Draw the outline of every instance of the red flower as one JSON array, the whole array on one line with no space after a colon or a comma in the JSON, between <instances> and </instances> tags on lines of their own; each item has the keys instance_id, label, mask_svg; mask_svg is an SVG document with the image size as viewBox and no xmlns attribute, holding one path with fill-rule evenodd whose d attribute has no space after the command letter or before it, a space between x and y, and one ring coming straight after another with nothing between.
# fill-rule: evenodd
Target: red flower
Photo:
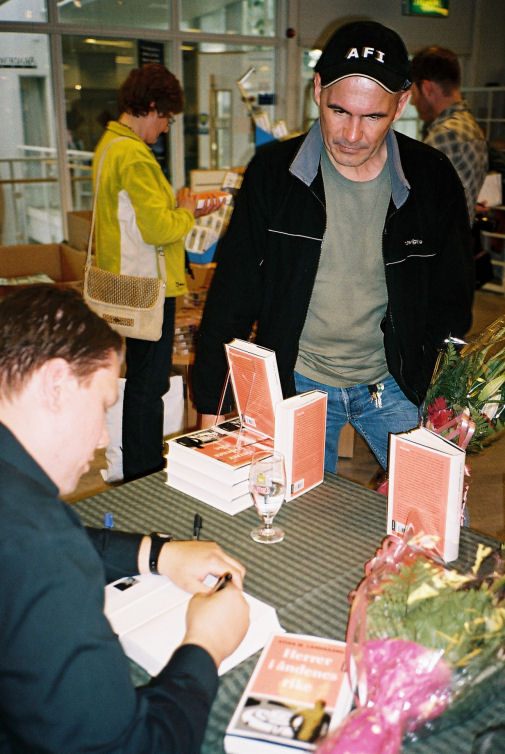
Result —
<instances>
[{"instance_id":1,"label":"red flower","mask_svg":"<svg viewBox=\"0 0 505 754\"><path fill-rule=\"evenodd\" d=\"M438 429L453 419L454 413L452 409L448 409L446 399L442 396L435 399L434 403L428 406L427 417L427 422L432 425L434 429Z\"/></svg>"}]
</instances>

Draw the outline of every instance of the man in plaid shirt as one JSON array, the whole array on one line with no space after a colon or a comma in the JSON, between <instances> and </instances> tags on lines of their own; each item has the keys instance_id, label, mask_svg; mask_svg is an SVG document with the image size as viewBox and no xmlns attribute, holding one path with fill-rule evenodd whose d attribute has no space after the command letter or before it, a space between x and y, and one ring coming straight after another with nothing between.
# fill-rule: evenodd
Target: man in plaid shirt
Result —
<instances>
[{"instance_id":1,"label":"man in plaid shirt","mask_svg":"<svg viewBox=\"0 0 505 754\"><path fill-rule=\"evenodd\" d=\"M412 60L412 100L424 125L423 132L424 142L443 152L452 162L464 187L468 208L470 224L473 224L477 197L488 168L488 147L484 136L471 112L468 103L461 97L460 86L461 77L459 62L453 51L442 47L430 46L419 51Z\"/></svg>"}]
</instances>

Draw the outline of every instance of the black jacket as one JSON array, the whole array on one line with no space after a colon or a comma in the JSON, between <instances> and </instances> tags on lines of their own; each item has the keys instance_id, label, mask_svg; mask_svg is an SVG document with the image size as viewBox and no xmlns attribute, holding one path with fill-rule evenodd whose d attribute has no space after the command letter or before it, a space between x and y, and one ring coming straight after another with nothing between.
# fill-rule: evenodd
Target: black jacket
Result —
<instances>
[{"instance_id":1,"label":"black jacket","mask_svg":"<svg viewBox=\"0 0 505 754\"><path fill-rule=\"evenodd\" d=\"M257 342L276 351L284 397L295 394L293 370L317 270L326 222L324 187L319 162L322 140L318 121L306 135L282 142L274 142L258 150L247 169L228 231L220 246L217 267L206 304L198 339L193 379L194 401L200 413L216 412L226 372L223 344L235 337L247 339L257 320ZM391 130L387 138L392 195L383 232L383 254L389 303L381 325L388 368L406 396L418 406L423 401L440 346L449 334L462 337L470 327L473 290L473 260L470 231L463 187L449 160L440 152Z\"/></svg>"}]
</instances>

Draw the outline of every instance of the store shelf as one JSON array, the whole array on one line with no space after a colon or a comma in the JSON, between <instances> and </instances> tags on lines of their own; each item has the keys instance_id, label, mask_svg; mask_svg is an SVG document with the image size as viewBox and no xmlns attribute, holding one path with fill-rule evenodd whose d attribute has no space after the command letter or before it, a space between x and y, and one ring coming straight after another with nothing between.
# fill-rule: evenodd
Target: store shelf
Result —
<instances>
[{"instance_id":1,"label":"store shelf","mask_svg":"<svg viewBox=\"0 0 505 754\"><path fill-rule=\"evenodd\" d=\"M481 289L485 290L505 294L505 232L501 231L505 229L505 205L501 205L493 207L489 214L497 220L497 231L481 231L482 247L489 252L493 270L493 279L484 284Z\"/></svg>"}]
</instances>

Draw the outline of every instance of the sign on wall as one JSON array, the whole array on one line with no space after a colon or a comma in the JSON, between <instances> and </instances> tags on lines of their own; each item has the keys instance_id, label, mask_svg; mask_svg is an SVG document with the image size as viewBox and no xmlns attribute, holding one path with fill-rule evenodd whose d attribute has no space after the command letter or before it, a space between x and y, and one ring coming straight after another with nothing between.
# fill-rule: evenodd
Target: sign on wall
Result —
<instances>
[{"instance_id":1,"label":"sign on wall","mask_svg":"<svg viewBox=\"0 0 505 754\"><path fill-rule=\"evenodd\" d=\"M402 13L405 15L423 15L445 17L449 16L449 0L402 0Z\"/></svg>"}]
</instances>

